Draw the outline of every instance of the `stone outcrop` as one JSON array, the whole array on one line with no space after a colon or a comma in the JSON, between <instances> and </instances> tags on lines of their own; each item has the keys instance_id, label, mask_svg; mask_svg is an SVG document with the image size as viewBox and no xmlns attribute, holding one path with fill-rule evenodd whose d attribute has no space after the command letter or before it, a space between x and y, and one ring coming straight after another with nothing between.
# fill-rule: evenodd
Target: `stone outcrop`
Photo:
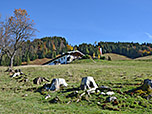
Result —
<instances>
[{"instance_id":1,"label":"stone outcrop","mask_svg":"<svg viewBox=\"0 0 152 114\"><path fill-rule=\"evenodd\" d=\"M54 91L57 90L58 90L63 87L67 87L68 85L65 80L66 79L60 78L56 78L52 80L51 84L45 84L44 87L45 89Z\"/></svg>"},{"instance_id":2,"label":"stone outcrop","mask_svg":"<svg viewBox=\"0 0 152 114\"><path fill-rule=\"evenodd\" d=\"M82 78L81 84L80 87L82 90L87 90L88 88L88 90L92 89L97 90L95 89L99 87L97 85L95 82L94 78L89 76L87 77Z\"/></svg>"}]
</instances>

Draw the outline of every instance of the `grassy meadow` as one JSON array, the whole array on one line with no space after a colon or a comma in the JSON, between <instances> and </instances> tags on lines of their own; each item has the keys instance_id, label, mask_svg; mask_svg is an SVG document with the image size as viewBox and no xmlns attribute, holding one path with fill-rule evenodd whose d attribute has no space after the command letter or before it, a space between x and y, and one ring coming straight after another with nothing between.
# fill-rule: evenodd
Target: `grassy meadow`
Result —
<instances>
[{"instance_id":1,"label":"grassy meadow","mask_svg":"<svg viewBox=\"0 0 152 114\"><path fill-rule=\"evenodd\" d=\"M147 114L148 113L152 113L152 100L148 100L143 98L139 95L135 95L131 96L131 95L124 93L127 91L135 88L141 86L143 80L148 78L151 79L152 75L152 61L134 61L136 60L117 61L95 60L95 62L88 60L77 60L70 64L66 65L46 66L39 65L35 66L22 66L14 67L14 69L20 68L27 76L28 82L21 82L14 78L10 78L8 72L4 72L8 67L0 67L0 113L4 114L13 113L17 114L28 113L42 114L43 113L51 114L56 113L61 114L65 113L69 114L74 113L79 114L91 113L89 114L104 113L135 113L139 113L139 114L143 113ZM95 80L99 86L104 85L110 87L116 94L112 96L116 96L118 100L118 105L112 105L112 103L105 103L105 101L108 96L104 96L97 93L91 94L91 96L86 96L79 102L75 102L75 98L66 97L73 91L68 92L64 92L64 90L55 92L49 91L43 91L39 92L38 89L43 86L45 82L40 85L33 85L33 79L37 77L44 77L50 80L50 81L54 78L64 78L68 84L67 88L80 87L81 77L92 76ZM56 97L57 95L61 101L57 103L49 103L50 100ZM46 100L45 97L48 94L50 94L50 98ZM114 91L119 91L126 94L120 94ZM67 102L72 101L71 104ZM104 107L103 109L103 105L107 105Z\"/></svg>"}]
</instances>

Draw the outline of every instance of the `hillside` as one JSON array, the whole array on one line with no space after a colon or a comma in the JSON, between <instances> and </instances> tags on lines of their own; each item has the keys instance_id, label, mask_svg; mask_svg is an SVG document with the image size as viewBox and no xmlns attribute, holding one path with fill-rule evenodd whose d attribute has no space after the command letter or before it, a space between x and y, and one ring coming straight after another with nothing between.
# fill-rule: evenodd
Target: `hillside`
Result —
<instances>
[{"instance_id":1,"label":"hillside","mask_svg":"<svg viewBox=\"0 0 152 114\"><path fill-rule=\"evenodd\" d=\"M29 62L29 65L41 65L51 60L52 59L44 58L42 59L37 59ZM22 62L22 65L26 65L28 63L26 62Z\"/></svg>"},{"instance_id":2,"label":"hillside","mask_svg":"<svg viewBox=\"0 0 152 114\"><path fill-rule=\"evenodd\" d=\"M111 60L115 60L113 61L118 60L133 60L125 56L117 54L109 53L106 54L104 54L102 55L106 57L106 59L108 59L108 55L111 59ZM52 59L44 58L42 59L37 59L29 62L29 65L41 65L51 60ZM28 63L26 62L22 62L22 65L26 65Z\"/></svg>"},{"instance_id":3,"label":"hillside","mask_svg":"<svg viewBox=\"0 0 152 114\"><path fill-rule=\"evenodd\" d=\"M152 113L152 106L151 99L149 100L140 95L141 92L142 95L144 91L139 91L139 94L137 93L130 94L125 92L139 87L140 87L144 79L151 79L152 75L152 71L151 69L152 65L152 61L148 62L144 61L105 61L97 59L97 64L90 62L86 62L89 60L82 60L86 63L78 64L59 65L49 66L35 66L27 65L26 67L22 66L14 67L14 69L21 69L26 76L23 75L20 77L11 78L8 72L4 72L8 67L0 67L0 78L1 76L0 83L0 114L8 114L12 113L16 114L25 113L25 114L29 113L34 114L32 113L43 114L65 114L63 113L70 114L102 114L100 113L107 114L114 114L119 113L124 114L128 113L128 114L132 113L135 114ZM111 90L116 94L112 95L117 98L116 102L106 102L106 100L109 96L100 94L101 92L88 95L84 95L78 102L79 96L72 97L73 93L75 92L74 88L80 87L81 79L87 76L93 76L94 80L99 86L99 87L103 85L111 88ZM33 84L33 79L38 77L44 77L50 81L55 78L64 78L68 84L68 87L63 90L61 90L54 92L50 91L46 91L40 88L46 83L51 83L49 82L44 82L39 85ZM77 95L81 95L85 91L79 90ZM45 99L45 98L49 94L51 98ZM53 101L56 97L60 98L54 102Z\"/></svg>"},{"instance_id":4,"label":"hillside","mask_svg":"<svg viewBox=\"0 0 152 114\"><path fill-rule=\"evenodd\" d=\"M152 56L151 55L149 56L141 57L134 59L137 60L152 60Z\"/></svg>"},{"instance_id":5,"label":"hillside","mask_svg":"<svg viewBox=\"0 0 152 114\"><path fill-rule=\"evenodd\" d=\"M105 56L107 59L108 57L108 55L111 59L112 60L132 60L132 59L122 55L111 53L107 53L102 55Z\"/></svg>"}]
</instances>

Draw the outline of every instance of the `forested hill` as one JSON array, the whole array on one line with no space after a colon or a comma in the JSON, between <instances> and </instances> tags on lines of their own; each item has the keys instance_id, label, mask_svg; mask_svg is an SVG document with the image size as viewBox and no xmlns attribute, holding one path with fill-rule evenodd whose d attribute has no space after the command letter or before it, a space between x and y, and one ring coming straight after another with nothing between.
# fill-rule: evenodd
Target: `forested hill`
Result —
<instances>
[{"instance_id":1,"label":"forested hill","mask_svg":"<svg viewBox=\"0 0 152 114\"><path fill-rule=\"evenodd\" d=\"M123 55L133 59L139 57L150 55L152 55L152 44L150 43L142 43L144 44L135 43L119 42L116 43L112 42L100 42L97 44L103 48L103 53L114 53Z\"/></svg>"},{"instance_id":2,"label":"forested hill","mask_svg":"<svg viewBox=\"0 0 152 114\"><path fill-rule=\"evenodd\" d=\"M86 54L93 55L94 52L96 56L97 55L99 54L98 48L101 47L104 55L104 53L113 53L123 55L133 59L139 57L150 55L152 55L152 44L150 43L145 43L141 44L137 43L121 42L116 42L118 43L112 42L98 42L97 46L95 43L95 45L89 44L84 43L77 46L77 49L81 51Z\"/></svg>"},{"instance_id":3,"label":"forested hill","mask_svg":"<svg viewBox=\"0 0 152 114\"><path fill-rule=\"evenodd\" d=\"M68 51L74 50L78 50L86 54L93 56L98 56L100 55L99 51L99 47L101 47L103 51L103 53L114 53L126 56L133 59L139 57L150 55L152 55L152 44L150 43L145 43L141 44L137 43L121 42L100 42L92 44L87 44L85 43L78 45L73 46L69 45L65 38L61 37L57 37L56 36L52 37L47 37L40 39L36 39L33 41L26 41L20 50L18 52L16 57L15 55L14 65L19 65L23 62L27 62L27 63L32 60L34 60L38 58L40 59L45 58L53 58L59 55ZM7 55L3 55L2 59L0 60L0 64L3 65L7 65L9 64L9 60L7 57Z\"/></svg>"}]
</instances>

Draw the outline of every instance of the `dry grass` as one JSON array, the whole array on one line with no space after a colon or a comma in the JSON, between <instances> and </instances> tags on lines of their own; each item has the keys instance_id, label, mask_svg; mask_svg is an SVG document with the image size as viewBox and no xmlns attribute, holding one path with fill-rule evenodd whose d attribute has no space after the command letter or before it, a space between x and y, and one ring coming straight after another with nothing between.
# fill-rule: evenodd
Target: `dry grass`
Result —
<instances>
[{"instance_id":1,"label":"dry grass","mask_svg":"<svg viewBox=\"0 0 152 114\"><path fill-rule=\"evenodd\" d=\"M112 60L131 60L131 59L125 56L117 54L111 53L107 53L103 55L103 57L104 55L107 59L109 55L110 56Z\"/></svg>"},{"instance_id":2,"label":"dry grass","mask_svg":"<svg viewBox=\"0 0 152 114\"><path fill-rule=\"evenodd\" d=\"M151 55L149 56L141 57L134 59L137 60L152 60L152 56Z\"/></svg>"},{"instance_id":3,"label":"dry grass","mask_svg":"<svg viewBox=\"0 0 152 114\"><path fill-rule=\"evenodd\" d=\"M37 59L33 61L31 61L30 60L29 65L41 65L51 60L52 59L44 58L42 59ZM22 62L22 65L26 65L28 63L26 62Z\"/></svg>"}]
</instances>

